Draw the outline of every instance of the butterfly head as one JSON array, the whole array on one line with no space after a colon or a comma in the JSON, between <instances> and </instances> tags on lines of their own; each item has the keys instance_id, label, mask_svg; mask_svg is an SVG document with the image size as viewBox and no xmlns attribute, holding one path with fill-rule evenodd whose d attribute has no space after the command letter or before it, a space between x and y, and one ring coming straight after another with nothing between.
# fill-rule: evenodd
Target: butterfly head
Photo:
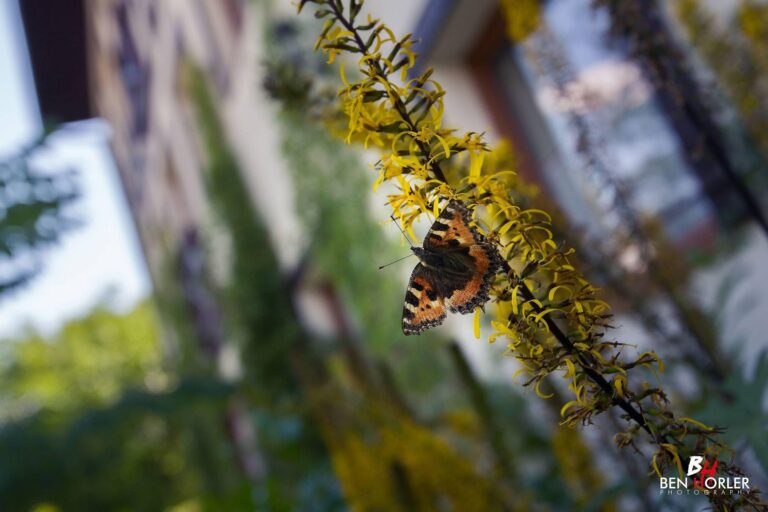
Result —
<instances>
[{"instance_id":1,"label":"butterfly head","mask_svg":"<svg viewBox=\"0 0 768 512\"><path fill-rule=\"evenodd\" d=\"M420 259L418 260L424 260L426 256L426 251L424 248L416 246L411 246L411 249L414 254Z\"/></svg>"},{"instance_id":2,"label":"butterfly head","mask_svg":"<svg viewBox=\"0 0 768 512\"><path fill-rule=\"evenodd\" d=\"M411 247L411 249L418 258L423 266L443 274L462 275L468 275L472 273L473 269L473 260L468 254L466 250L449 250L434 248Z\"/></svg>"},{"instance_id":3,"label":"butterfly head","mask_svg":"<svg viewBox=\"0 0 768 512\"><path fill-rule=\"evenodd\" d=\"M431 268L442 268L444 265L445 256L436 251L427 249L422 247L416 247L414 246L410 248L424 266Z\"/></svg>"}]
</instances>

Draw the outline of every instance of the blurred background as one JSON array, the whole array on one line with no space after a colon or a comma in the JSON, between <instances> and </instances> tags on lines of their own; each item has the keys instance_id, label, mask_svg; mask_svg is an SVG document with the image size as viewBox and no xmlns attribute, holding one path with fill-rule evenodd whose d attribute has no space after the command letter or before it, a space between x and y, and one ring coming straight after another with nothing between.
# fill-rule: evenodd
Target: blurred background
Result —
<instances>
[{"instance_id":1,"label":"blurred background","mask_svg":"<svg viewBox=\"0 0 768 512\"><path fill-rule=\"evenodd\" d=\"M320 119L339 83L337 70L312 52L319 22L287 0L0 0L0 511L268 511L701 510L707 503L699 496L662 496L645 460L613 443L619 419L606 415L584 430L559 427L566 381L547 383L548 400L535 396L502 345L474 339L469 318L450 317L444 326L407 339L399 330L403 297L412 259L379 272L377 267L409 252L387 211L384 192L372 193L376 155L339 142ZM660 378L679 414L728 428L725 435L754 484L768 489L768 359L768 297L768 4L755 0L368 0L364 8L400 34L415 33L420 68L431 67L446 91L446 123L506 146L534 206L553 212L556 238L576 248L578 263L614 307L614 339L659 352L668 367Z\"/></svg>"}]
</instances>

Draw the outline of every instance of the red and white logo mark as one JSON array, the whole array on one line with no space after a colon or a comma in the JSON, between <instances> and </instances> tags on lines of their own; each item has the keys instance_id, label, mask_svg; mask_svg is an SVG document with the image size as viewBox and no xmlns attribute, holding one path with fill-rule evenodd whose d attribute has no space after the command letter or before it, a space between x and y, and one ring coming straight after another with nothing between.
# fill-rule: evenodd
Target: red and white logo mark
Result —
<instances>
[{"instance_id":1,"label":"red and white logo mark","mask_svg":"<svg viewBox=\"0 0 768 512\"><path fill-rule=\"evenodd\" d=\"M708 461L704 456L696 455L690 457L685 478L661 476L660 481L660 493L669 495L676 494L708 494L712 493L719 494L737 494L743 490L749 490L749 478L739 476L716 476L719 462L715 457Z\"/></svg>"},{"instance_id":2,"label":"red and white logo mark","mask_svg":"<svg viewBox=\"0 0 768 512\"><path fill-rule=\"evenodd\" d=\"M692 456L689 461L687 476L692 476L698 474L698 478L693 478L693 488L712 489L716 487L717 481L715 477L718 464L718 460L715 460L711 463L701 456ZM714 483L710 486L704 485L710 478Z\"/></svg>"}]
</instances>

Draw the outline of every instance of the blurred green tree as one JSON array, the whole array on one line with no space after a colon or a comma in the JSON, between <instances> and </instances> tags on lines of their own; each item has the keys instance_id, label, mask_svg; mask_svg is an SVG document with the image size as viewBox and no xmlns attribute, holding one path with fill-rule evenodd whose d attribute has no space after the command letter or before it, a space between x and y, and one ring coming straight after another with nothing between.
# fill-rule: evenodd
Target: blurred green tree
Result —
<instances>
[{"instance_id":1,"label":"blurred green tree","mask_svg":"<svg viewBox=\"0 0 768 512\"><path fill-rule=\"evenodd\" d=\"M79 196L75 173L71 172L42 172L33 164L34 156L43 150L46 141L52 132L49 131L24 149L0 162L0 270L0 296L26 283L37 274L41 266L36 257L42 249L58 241L62 233L77 225L66 210Z\"/></svg>"},{"instance_id":2,"label":"blurred green tree","mask_svg":"<svg viewBox=\"0 0 768 512\"><path fill-rule=\"evenodd\" d=\"M68 417L89 407L105 405L117 399L126 387L139 387L146 391L157 391L168 386L169 376L163 369L156 320L151 302L145 301L129 312L123 315L111 311L104 305L99 305L86 316L69 322L55 335L47 337L34 332L21 340L5 341L6 363L0 374L3 406L1 416L4 420L16 420L43 409L67 413Z\"/></svg>"},{"instance_id":3,"label":"blurred green tree","mask_svg":"<svg viewBox=\"0 0 768 512\"><path fill-rule=\"evenodd\" d=\"M164 369L154 311L148 300L124 315L110 311L102 304L81 318L70 321L55 335L46 337L33 333L21 339L3 341L4 364L0 368L0 403L4 412L0 429L0 510L27 510L44 503L61 510L160 510L193 499L218 501L242 494L242 485L214 486L210 472L216 472L216 480L226 479L226 467L235 468L232 455L226 451L224 423L217 421L232 390L227 386L208 379L178 380ZM218 435L219 443L211 443L211 435Z\"/></svg>"}]
</instances>

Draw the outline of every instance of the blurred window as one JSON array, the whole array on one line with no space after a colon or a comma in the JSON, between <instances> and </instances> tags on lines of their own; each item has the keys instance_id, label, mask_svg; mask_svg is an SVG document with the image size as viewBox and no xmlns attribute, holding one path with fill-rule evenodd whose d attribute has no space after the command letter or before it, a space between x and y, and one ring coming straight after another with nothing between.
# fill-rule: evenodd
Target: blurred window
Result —
<instances>
[{"instance_id":1,"label":"blurred window","mask_svg":"<svg viewBox=\"0 0 768 512\"><path fill-rule=\"evenodd\" d=\"M674 130L657 101L651 86L643 77L640 69L618 49L606 45L607 16L590 8L590 0L550 0L544 8L543 24L537 32L518 45L505 44L494 63L494 73L501 84L506 101L526 133L526 143L538 162L539 170L566 212L580 224L589 218L587 229L613 229L621 221L610 213L616 198L605 175L619 181L634 211L642 215L659 216L671 239L679 241L711 223L713 216L711 205L702 192L701 183L687 163ZM569 197L575 191L580 198Z\"/></svg>"}]
</instances>

